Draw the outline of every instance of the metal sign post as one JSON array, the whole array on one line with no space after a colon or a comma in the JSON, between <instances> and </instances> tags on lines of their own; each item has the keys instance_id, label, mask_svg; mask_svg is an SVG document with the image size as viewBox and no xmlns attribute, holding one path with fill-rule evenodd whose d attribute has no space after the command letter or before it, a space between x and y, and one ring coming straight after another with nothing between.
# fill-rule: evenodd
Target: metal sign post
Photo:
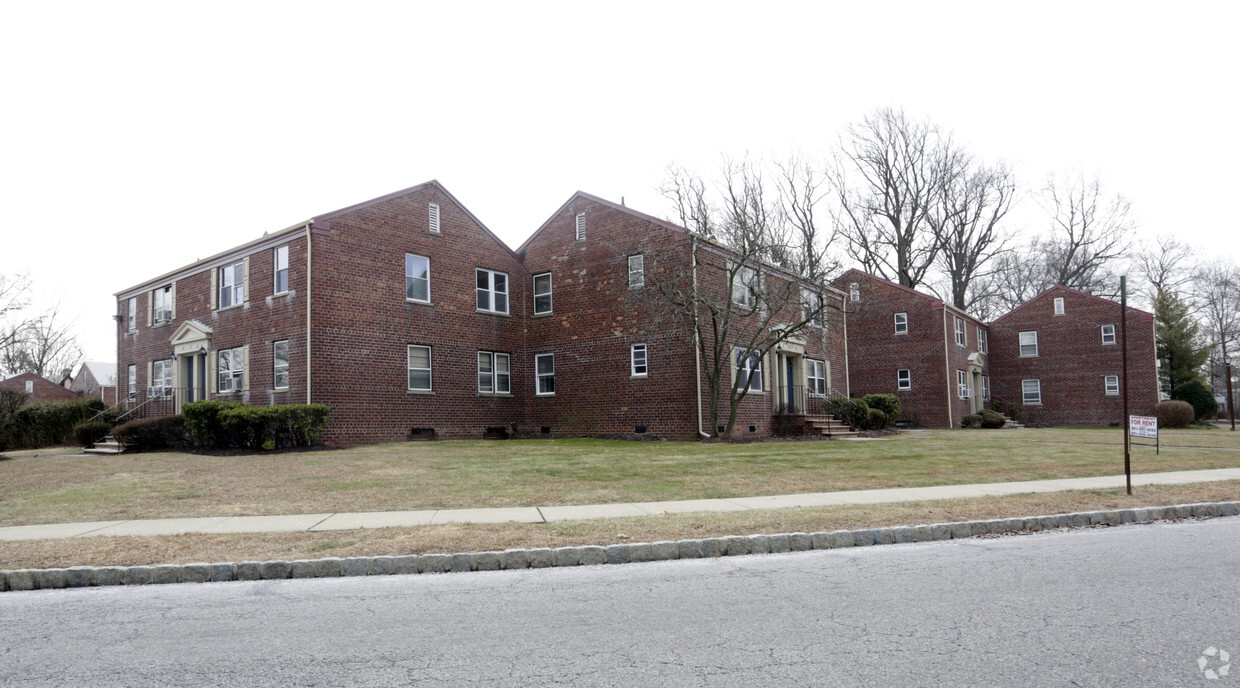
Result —
<instances>
[{"instance_id":1,"label":"metal sign post","mask_svg":"<svg viewBox=\"0 0 1240 688\"><path fill-rule=\"evenodd\" d=\"M1126 276L1121 276L1120 280L1121 302L1121 339L1122 361L1122 394L1123 418L1126 422L1129 418L1128 373L1127 339L1126 334ZM1132 496L1131 466L1130 457L1130 431L1124 431L1124 459L1127 493Z\"/></svg>"}]
</instances>

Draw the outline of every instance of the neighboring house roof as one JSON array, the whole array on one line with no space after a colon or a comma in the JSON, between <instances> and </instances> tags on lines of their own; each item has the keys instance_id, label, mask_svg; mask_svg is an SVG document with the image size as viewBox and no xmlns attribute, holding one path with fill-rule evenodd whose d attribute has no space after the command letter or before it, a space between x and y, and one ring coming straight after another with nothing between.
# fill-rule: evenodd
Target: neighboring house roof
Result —
<instances>
[{"instance_id":1,"label":"neighboring house roof","mask_svg":"<svg viewBox=\"0 0 1240 688\"><path fill-rule=\"evenodd\" d=\"M1056 284L1042 292L1005 314L995 319L992 323L997 323L1007 318L1056 291L1060 291L1113 305L1119 305L1118 302L1061 285ZM1140 322L1152 322L1154 317L1152 313L1127 305L1128 309L1140 313Z\"/></svg>"},{"instance_id":2,"label":"neighboring house roof","mask_svg":"<svg viewBox=\"0 0 1240 688\"><path fill-rule=\"evenodd\" d=\"M116 363L100 362L89 361L83 363L82 368L78 372L79 376L83 369L89 369L90 373L100 385L116 384L117 367Z\"/></svg>"},{"instance_id":3,"label":"neighboring house roof","mask_svg":"<svg viewBox=\"0 0 1240 688\"><path fill-rule=\"evenodd\" d=\"M59 385L54 381L33 372L26 372L10 376L0 382L0 387L11 389L25 393L25 382L34 382L33 391L30 395L31 399L41 401L73 400L79 398L78 394Z\"/></svg>"}]
</instances>

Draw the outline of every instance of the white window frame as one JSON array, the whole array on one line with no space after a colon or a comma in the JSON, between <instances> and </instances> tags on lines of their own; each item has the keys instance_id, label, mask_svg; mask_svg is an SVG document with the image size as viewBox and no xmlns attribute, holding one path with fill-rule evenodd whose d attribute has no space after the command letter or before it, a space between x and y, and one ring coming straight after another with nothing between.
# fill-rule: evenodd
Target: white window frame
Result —
<instances>
[{"instance_id":1,"label":"white window frame","mask_svg":"<svg viewBox=\"0 0 1240 688\"><path fill-rule=\"evenodd\" d=\"M855 282L851 282L849 286L850 301L855 302L860 301L859 283Z\"/></svg>"},{"instance_id":2,"label":"white window frame","mask_svg":"<svg viewBox=\"0 0 1240 688\"><path fill-rule=\"evenodd\" d=\"M544 272L532 276L533 290L533 308L534 315L540 315L551 314L553 311L553 301L552 272ZM540 278L545 278L545 292L540 292L539 285ZM539 308L540 298L545 298L546 306L543 310Z\"/></svg>"},{"instance_id":3,"label":"white window frame","mask_svg":"<svg viewBox=\"0 0 1240 688\"><path fill-rule=\"evenodd\" d=\"M1055 316L1061 316L1065 314L1065 305L1063 297L1055 297L1053 300L1053 311Z\"/></svg>"},{"instance_id":4,"label":"white window frame","mask_svg":"<svg viewBox=\"0 0 1240 688\"><path fill-rule=\"evenodd\" d=\"M137 368L136 364L129 364L127 368L127 376L128 386L127 399L132 400L136 400L137 396Z\"/></svg>"},{"instance_id":5,"label":"white window frame","mask_svg":"<svg viewBox=\"0 0 1240 688\"><path fill-rule=\"evenodd\" d=\"M910 390L911 388L911 369L897 369L897 391Z\"/></svg>"},{"instance_id":6,"label":"white window frame","mask_svg":"<svg viewBox=\"0 0 1240 688\"><path fill-rule=\"evenodd\" d=\"M586 238L586 216L584 211L576 213L575 218L575 241L584 241Z\"/></svg>"},{"instance_id":7,"label":"white window frame","mask_svg":"<svg viewBox=\"0 0 1240 688\"><path fill-rule=\"evenodd\" d=\"M417 393L433 393L433 353L431 345L407 345L407 391ZM415 349L425 350L426 365L422 367L414 367L413 353ZM414 387L412 377L415 372L419 373L426 372L426 387Z\"/></svg>"},{"instance_id":8,"label":"white window frame","mask_svg":"<svg viewBox=\"0 0 1240 688\"><path fill-rule=\"evenodd\" d=\"M153 305L153 324L158 325L163 324L171 321L172 305L172 285L169 284L152 291Z\"/></svg>"},{"instance_id":9,"label":"white window frame","mask_svg":"<svg viewBox=\"0 0 1240 688\"><path fill-rule=\"evenodd\" d=\"M1101 336L1101 341L1102 345L1115 345L1118 341L1116 332L1116 328L1114 324L1105 324L1100 326ZM1108 336L1108 328L1109 330L1109 339Z\"/></svg>"},{"instance_id":10,"label":"white window frame","mask_svg":"<svg viewBox=\"0 0 1240 688\"><path fill-rule=\"evenodd\" d=\"M738 385L736 389L746 389L751 392L764 392L763 363L763 353L759 350L749 352L741 348L735 348L735 371L737 376L743 376L743 382Z\"/></svg>"},{"instance_id":11,"label":"white window frame","mask_svg":"<svg viewBox=\"0 0 1240 688\"><path fill-rule=\"evenodd\" d=\"M435 202L428 202L428 220L429 232L437 235L442 233L441 226L440 205Z\"/></svg>"},{"instance_id":12,"label":"white window frame","mask_svg":"<svg viewBox=\"0 0 1240 688\"><path fill-rule=\"evenodd\" d=\"M244 381L244 372L246 363L244 347L235 347L230 349L222 349L217 351L216 359L217 365L217 389L219 394L229 394L243 391ZM226 357L228 361L228 366L224 366ZM225 385L225 379L229 381Z\"/></svg>"},{"instance_id":13,"label":"white window frame","mask_svg":"<svg viewBox=\"0 0 1240 688\"><path fill-rule=\"evenodd\" d=\"M802 297L803 303L803 317L809 325L817 327L824 327L824 311L822 307L822 298L821 294L804 288Z\"/></svg>"},{"instance_id":14,"label":"white window frame","mask_svg":"<svg viewBox=\"0 0 1240 688\"><path fill-rule=\"evenodd\" d=\"M894 314L893 318L894 324L894 334L908 334L908 314L905 312L899 312Z\"/></svg>"},{"instance_id":15,"label":"white window frame","mask_svg":"<svg viewBox=\"0 0 1240 688\"><path fill-rule=\"evenodd\" d=\"M289 365L290 361L289 348L289 341L287 339L274 341L272 346L273 358L273 389L282 390L289 388ZM281 364L280 350L283 349L283 363ZM283 382L281 385L281 378L283 378Z\"/></svg>"},{"instance_id":16,"label":"white window frame","mask_svg":"<svg viewBox=\"0 0 1240 688\"><path fill-rule=\"evenodd\" d=\"M129 297L127 304L127 331L134 332L137 328L137 297Z\"/></svg>"},{"instance_id":17,"label":"white window frame","mask_svg":"<svg viewBox=\"0 0 1240 688\"><path fill-rule=\"evenodd\" d=\"M990 388L988 375L981 375L981 380L983 400L986 401L990 400Z\"/></svg>"},{"instance_id":18,"label":"white window frame","mask_svg":"<svg viewBox=\"0 0 1240 688\"><path fill-rule=\"evenodd\" d=\"M242 305L245 300L244 260L218 268L218 308L221 310Z\"/></svg>"},{"instance_id":19,"label":"white window frame","mask_svg":"<svg viewBox=\"0 0 1240 688\"><path fill-rule=\"evenodd\" d=\"M953 316L954 320L954 334L956 346L967 347L967 332L964 319L959 316Z\"/></svg>"},{"instance_id":20,"label":"white window frame","mask_svg":"<svg viewBox=\"0 0 1240 688\"><path fill-rule=\"evenodd\" d=\"M431 294L430 261L429 257L411 253L406 253L405 259L406 275L406 281L405 300L409 302L427 304L431 304ZM420 283L425 285L425 299L410 294L412 289ZM417 269L420 266L424 268L424 276L417 276Z\"/></svg>"},{"instance_id":21,"label":"white window frame","mask_svg":"<svg viewBox=\"0 0 1240 688\"><path fill-rule=\"evenodd\" d=\"M963 399L971 398L972 392L968 383L968 372L964 370L957 370L957 374L958 398Z\"/></svg>"},{"instance_id":22,"label":"white window frame","mask_svg":"<svg viewBox=\"0 0 1240 688\"><path fill-rule=\"evenodd\" d=\"M150 382L150 389L149 396L158 397L167 397L171 395L173 378L174 363L173 359L160 359L152 362L152 379Z\"/></svg>"},{"instance_id":23,"label":"white window frame","mask_svg":"<svg viewBox=\"0 0 1240 688\"><path fill-rule=\"evenodd\" d=\"M637 254L629 255L627 259L628 277L628 286L631 288L636 288L644 286L644 254L639 253Z\"/></svg>"},{"instance_id":24,"label":"white window frame","mask_svg":"<svg viewBox=\"0 0 1240 688\"><path fill-rule=\"evenodd\" d=\"M33 394L34 390L34 380L26 380L25 383L25 393L29 394Z\"/></svg>"},{"instance_id":25,"label":"white window frame","mask_svg":"<svg viewBox=\"0 0 1240 688\"><path fill-rule=\"evenodd\" d=\"M647 345L643 343L630 345L631 377L646 377L648 374L648 350Z\"/></svg>"},{"instance_id":26,"label":"white window frame","mask_svg":"<svg viewBox=\"0 0 1240 688\"><path fill-rule=\"evenodd\" d=\"M805 359L806 367L806 378L807 392L812 395L819 396L825 396L827 392L826 367L824 360L812 359Z\"/></svg>"},{"instance_id":27,"label":"white window frame","mask_svg":"<svg viewBox=\"0 0 1240 688\"><path fill-rule=\"evenodd\" d=\"M746 266L741 266L733 273L731 284L732 293L731 298L733 303L751 309L756 306L756 290L754 284L756 272L753 268Z\"/></svg>"},{"instance_id":28,"label":"white window frame","mask_svg":"<svg viewBox=\"0 0 1240 688\"><path fill-rule=\"evenodd\" d=\"M979 325L977 328L977 332L978 352L984 354L988 354L988 332Z\"/></svg>"},{"instance_id":29,"label":"white window frame","mask_svg":"<svg viewBox=\"0 0 1240 688\"><path fill-rule=\"evenodd\" d=\"M483 304L476 302L477 310L481 312L503 314L509 314L509 294L508 287L510 283L508 273L482 268L476 268L476 294L480 297L485 295L487 303ZM503 276L504 286L502 292L496 287L497 276ZM488 283L486 287L477 286L477 279L485 275ZM503 297L502 301L503 308L498 308L501 294Z\"/></svg>"},{"instance_id":30,"label":"white window frame","mask_svg":"<svg viewBox=\"0 0 1240 688\"><path fill-rule=\"evenodd\" d=\"M536 396L555 396L555 378L554 353L536 354L535 357L536 388L535 391ZM544 359L549 361L550 366L548 371L544 372L541 367L541 363Z\"/></svg>"},{"instance_id":31,"label":"white window frame","mask_svg":"<svg viewBox=\"0 0 1240 688\"><path fill-rule=\"evenodd\" d=\"M1023 331L1018 333L1019 357L1023 358L1039 356L1039 352L1037 330L1033 331ZM1026 343L1027 335L1031 335L1031 343ZM1026 353L1026 347L1032 347L1031 353Z\"/></svg>"},{"instance_id":32,"label":"white window frame","mask_svg":"<svg viewBox=\"0 0 1240 688\"><path fill-rule=\"evenodd\" d=\"M479 351L477 356L478 368L478 393L489 395L506 395L511 394L511 365L510 354L501 352ZM487 375L486 384L484 384L484 375ZM484 360L487 362L484 368ZM503 365L499 364L502 359Z\"/></svg>"},{"instance_id":33,"label":"white window frame","mask_svg":"<svg viewBox=\"0 0 1240 688\"><path fill-rule=\"evenodd\" d=\"M1106 395L1113 396L1120 394L1120 383L1118 375L1104 375L1104 390Z\"/></svg>"},{"instance_id":34,"label":"white window frame","mask_svg":"<svg viewBox=\"0 0 1240 688\"><path fill-rule=\"evenodd\" d=\"M274 249L274 266L273 270L274 274L273 294L277 295L289 292L289 245L284 245Z\"/></svg>"},{"instance_id":35,"label":"white window frame","mask_svg":"<svg viewBox=\"0 0 1240 688\"><path fill-rule=\"evenodd\" d=\"M1026 379L1022 381L1022 401L1023 405L1041 405L1042 401L1040 379ZM1032 382L1032 391L1030 384Z\"/></svg>"}]
</instances>

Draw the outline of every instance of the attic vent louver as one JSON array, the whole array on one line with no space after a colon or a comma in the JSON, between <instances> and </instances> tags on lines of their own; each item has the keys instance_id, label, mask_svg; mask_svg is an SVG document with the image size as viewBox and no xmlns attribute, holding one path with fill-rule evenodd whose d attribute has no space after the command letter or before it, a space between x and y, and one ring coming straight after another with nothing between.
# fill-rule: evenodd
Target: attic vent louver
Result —
<instances>
[{"instance_id":1,"label":"attic vent louver","mask_svg":"<svg viewBox=\"0 0 1240 688\"><path fill-rule=\"evenodd\" d=\"M586 237L586 223L585 212L576 213L576 230L575 237L577 241L584 241Z\"/></svg>"},{"instance_id":2,"label":"attic vent louver","mask_svg":"<svg viewBox=\"0 0 1240 688\"><path fill-rule=\"evenodd\" d=\"M440 222L440 209L438 203L431 202L429 205L429 231L432 233L439 234L441 233Z\"/></svg>"}]
</instances>

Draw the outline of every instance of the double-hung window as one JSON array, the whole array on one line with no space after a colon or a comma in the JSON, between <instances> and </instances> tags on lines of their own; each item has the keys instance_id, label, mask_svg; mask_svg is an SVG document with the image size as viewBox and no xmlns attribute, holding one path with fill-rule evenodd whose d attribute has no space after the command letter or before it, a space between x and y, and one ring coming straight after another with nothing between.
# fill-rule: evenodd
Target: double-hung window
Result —
<instances>
[{"instance_id":1,"label":"double-hung window","mask_svg":"<svg viewBox=\"0 0 1240 688\"><path fill-rule=\"evenodd\" d=\"M1026 405L1040 405L1042 402L1040 386L1040 379L1027 379L1022 381L1022 402Z\"/></svg>"},{"instance_id":2,"label":"double-hung window","mask_svg":"<svg viewBox=\"0 0 1240 688\"><path fill-rule=\"evenodd\" d=\"M429 268L429 257L406 253L406 300L422 303L430 303Z\"/></svg>"},{"instance_id":3,"label":"double-hung window","mask_svg":"<svg viewBox=\"0 0 1240 688\"><path fill-rule=\"evenodd\" d=\"M162 360L154 361L152 367L151 396L160 397L166 397L171 395L172 387L173 365L173 359Z\"/></svg>"},{"instance_id":4,"label":"double-hung window","mask_svg":"<svg viewBox=\"0 0 1240 688\"><path fill-rule=\"evenodd\" d=\"M1114 324L1101 325L1101 341L1103 345L1113 345L1117 343L1116 330Z\"/></svg>"},{"instance_id":5,"label":"double-hung window","mask_svg":"<svg viewBox=\"0 0 1240 688\"><path fill-rule=\"evenodd\" d=\"M851 282L849 286L850 301L855 302L860 301L860 296L859 283L855 282Z\"/></svg>"},{"instance_id":6,"label":"double-hung window","mask_svg":"<svg viewBox=\"0 0 1240 688\"><path fill-rule=\"evenodd\" d=\"M128 300L127 309L127 327L128 331L134 331L137 327L137 297L132 297Z\"/></svg>"},{"instance_id":7,"label":"double-hung window","mask_svg":"<svg viewBox=\"0 0 1240 688\"><path fill-rule=\"evenodd\" d=\"M968 375L966 371L962 370L957 370L957 375L958 397L962 399L971 397L971 391L968 384Z\"/></svg>"},{"instance_id":8,"label":"double-hung window","mask_svg":"<svg viewBox=\"0 0 1240 688\"><path fill-rule=\"evenodd\" d=\"M628 256L628 283L629 287L640 287L644 285L644 254L635 254Z\"/></svg>"},{"instance_id":9,"label":"double-hung window","mask_svg":"<svg viewBox=\"0 0 1240 688\"><path fill-rule=\"evenodd\" d=\"M477 298L477 310L487 312L505 314L509 313L508 300L508 274L501 272L478 268L476 272Z\"/></svg>"},{"instance_id":10,"label":"double-hung window","mask_svg":"<svg viewBox=\"0 0 1240 688\"><path fill-rule=\"evenodd\" d=\"M642 377L647 376L648 370L647 345L643 343L641 344L633 344L631 347L631 375L635 377Z\"/></svg>"},{"instance_id":11,"label":"double-hung window","mask_svg":"<svg viewBox=\"0 0 1240 688\"><path fill-rule=\"evenodd\" d=\"M908 334L908 314L903 312L894 314L894 334Z\"/></svg>"},{"instance_id":12,"label":"double-hung window","mask_svg":"<svg viewBox=\"0 0 1240 688\"><path fill-rule=\"evenodd\" d=\"M407 363L408 373L407 390L414 392L432 392L432 362L431 347L419 345L407 345Z\"/></svg>"},{"instance_id":13,"label":"double-hung window","mask_svg":"<svg viewBox=\"0 0 1240 688\"><path fill-rule=\"evenodd\" d=\"M1118 395L1120 390L1119 379L1118 375L1106 375L1104 378L1105 395Z\"/></svg>"},{"instance_id":14,"label":"double-hung window","mask_svg":"<svg viewBox=\"0 0 1240 688\"><path fill-rule=\"evenodd\" d=\"M826 392L826 374L825 361L812 359L806 359L807 383L807 389L810 394L821 396L825 396Z\"/></svg>"},{"instance_id":15,"label":"double-hung window","mask_svg":"<svg viewBox=\"0 0 1240 688\"><path fill-rule=\"evenodd\" d=\"M808 290L803 290L803 319L807 321L810 326L822 327L824 322L821 295L815 292Z\"/></svg>"},{"instance_id":16,"label":"double-hung window","mask_svg":"<svg viewBox=\"0 0 1240 688\"><path fill-rule=\"evenodd\" d=\"M536 380L536 395L554 395L555 391L555 375L554 354L539 354L535 356Z\"/></svg>"},{"instance_id":17,"label":"double-hung window","mask_svg":"<svg viewBox=\"0 0 1240 688\"><path fill-rule=\"evenodd\" d=\"M153 314L154 324L160 324L171 321L172 305L172 285L167 285L153 291Z\"/></svg>"},{"instance_id":18,"label":"double-hung window","mask_svg":"<svg viewBox=\"0 0 1240 688\"><path fill-rule=\"evenodd\" d=\"M983 400L990 400L990 389L988 376L984 375L981 376L982 394Z\"/></svg>"},{"instance_id":19,"label":"double-hung window","mask_svg":"<svg viewBox=\"0 0 1240 688\"><path fill-rule=\"evenodd\" d=\"M479 351L478 356L478 393L483 394L511 394L510 365L510 355L505 353L485 352Z\"/></svg>"},{"instance_id":20,"label":"double-hung window","mask_svg":"<svg viewBox=\"0 0 1240 688\"><path fill-rule=\"evenodd\" d=\"M243 385L245 362L244 347L236 347L236 348L219 350L217 354L217 367L218 389L219 393L239 392L243 390Z\"/></svg>"},{"instance_id":21,"label":"double-hung window","mask_svg":"<svg viewBox=\"0 0 1240 688\"><path fill-rule=\"evenodd\" d=\"M965 325L965 321L961 318L957 316L954 316L955 343L959 346L966 346L967 342L967 338Z\"/></svg>"},{"instance_id":22,"label":"double-hung window","mask_svg":"<svg viewBox=\"0 0 1240 688\"><path fill-rule=\"evenodd\" d=\"M751 268L742 266L735 269L731 284L733 303L748 308L754 307L756 303L755 292L755 271Z\"/></svg>"},{"instance_id":23,"label":"double-hung window","mask_svg":"<svg viewBox=\"0 0 1240 688\"><path fill-rule=\"evenodd\" d=\"M988 332L978 325L977 331L978 351L983 354L988 354Z\"/></svg>"},{"instance_id":24,"label":"double-hung window","mask_svg":"<svg viewBox=\"0 0 1240 688\"><path fill-rule=\"evenodd\" d=\"M550 314L553 310L552 289L552 272L538 274L533 276L534 306L534 315Z\"/></svg>"},{"instance_id":25,"label":"double-hung window","mask_svg":"<svg viewBox=\"0 0 1240 688\"><path fill-rule=\"evenodd\" d=\"M1019 355L1022 357L1031 357L1038 356L1038 340L1036 331L1019 332Z\"/></svg>"},{"instance_id":26,"label":"double-hung window","mask_svg":"<svg viewBox=\"0 0 1240 688\"><path fill-rule=\"evenodd\" d=\"M897 372L897 390L907 390L911 389L911 369L899 369Z\"/></svg>"},{"instance_id":27,"label":"double-hung window","mask_svg":"<svg viewBox=\"0 0 1240 688\"><path fill-rule=\"evenodd\" d=\"M274 294L282 294L289 291L289 246L285 245L276 248L274 254L274 273L275 277L274 286Z\"/></svg>"},{"instance_id":28,"label":"double-hung window","mask_svg":"<svg viewBox=\"0 0 1240 688\"><path fill-rule=\"evenodd\" d=\"M273 342L273 389L288 389L289 385L289 344L288 340L281 340Z\"/></svg>"},{"instance_id":29,"label":"double-hung window","mask_svg":"<svg viewBox=\"0 0 1240 688\"><path fill-rule=\"evenodd\" d=\"M736 349L736 374L738 378L737 389L747 389L751 391L761 391L763 387L762 366L762 355L760 351L747 352L743 349Z\"/></svg>"},{"instance_id":30,"label":"double-hung window","mask_svg":"<svg viewBox=\"0 0 1240 688\"><path fill-rule=\"evenodd\" d=\"M1065 315L1064 297L1057 297L1053 299L1054 315Z\"/></svg>"},{"instance_id":31,"label":"double-hung window","mask_svg":"<svg viewBox=\"0 0 1240 688\"><path fill-rule=\"evenodd\" d=\"M219 308L223 309L243 304L244 300L244 261L219 268Z\"/></svg>"},{"instance_id":32,"label":"double-hung window","mask_svg":"<svg viewBox=\"0 0 1240 688\"><path fill-rule=\"evenodd\" d=\"M127 369L128 383L128 392L127 396L129 400L135 400L137 397L137 372L135 364L130 364Z\"/></svg>"}]
</instances>

